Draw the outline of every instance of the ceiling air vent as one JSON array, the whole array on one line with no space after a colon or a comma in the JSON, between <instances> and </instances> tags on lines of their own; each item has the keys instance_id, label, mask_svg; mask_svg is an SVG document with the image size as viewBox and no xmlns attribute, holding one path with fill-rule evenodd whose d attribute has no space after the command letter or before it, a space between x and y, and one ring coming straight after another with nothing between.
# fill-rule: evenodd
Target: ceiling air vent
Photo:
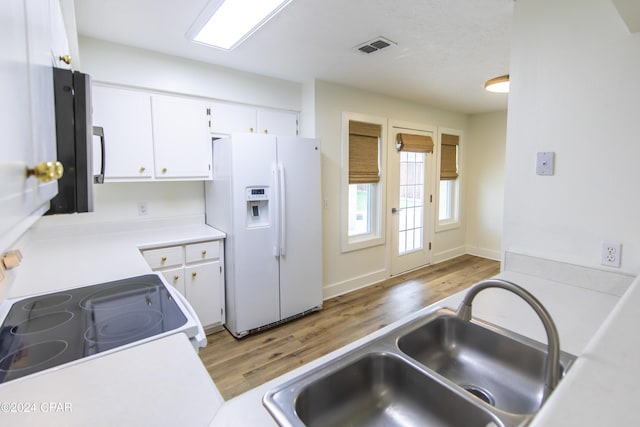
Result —
<instances>
[{"instance_id":1,"label":"ceiling air vent","mask_svg":"<svg viewBox=\"0 0 640 427\"><path fill-rule=\"evenodd\" d=\"M393 45L397 44L387 39L382 37L377 38L357 46L357 50L363 53L368 54L381 50Z\"/></svg>"}]
</instances>

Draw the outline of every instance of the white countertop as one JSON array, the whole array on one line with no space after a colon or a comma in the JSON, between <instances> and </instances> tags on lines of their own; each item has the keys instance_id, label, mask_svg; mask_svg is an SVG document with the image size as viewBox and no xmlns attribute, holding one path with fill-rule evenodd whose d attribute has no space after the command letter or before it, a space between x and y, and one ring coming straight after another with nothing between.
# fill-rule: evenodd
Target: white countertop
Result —
<instances>
[{"instance_id":1,"label":"white countertop","mask_svg":"<svg viewBox=\"0 0 640 427\"><path fill-rule=\"evenodd\" d=\"M0 411L6 402L35 404L36 413L1 413L0 419L11 419L12 424L39 425L150 425L272 426L276 424L261 403L262 396L273 387L331 360L403 323L424 314L431 306L323 357L228 401L224 402L186 337L178 334L70 366L53 370L0 385ZM640 343L633 334L640 302L640 277L636 279L622 299L615 295L514 271L505 271L499 276L525 287L544 304L554 319L559 330L562 349L580 357L533 421L531 426L590 426L639 424L640 419L631 408L640 397L640 391L635 382L639 375ZM22 248L24 260L8 292L10 298L86 285L149 273L150 269L138 250L222 238L224 234L203 224L188 224L158 227L137 225L127 227L115 226L89 230L85 227L38 230L26 239ZM498 289L488 289L479 294L474 303L473 316L504 327L546 343L544 330L532 310L515 296ZM437 306L456 308L463 292L439 302Z\"/></svg>"},{"instance_id":2,"label":"white countertop","mask_svg":"<svg viewBox=\"0 0 640 427\"><path fill-rule=\"evenodd\" d=\"M109 425L115 426L170 425L200 426L210 423L223 400L186 335L178 333L119 351L102 354L80 362L25 377L0 385L0 425L62 425L66 426ZM225 234L202 223L164 223L116 224L101 226L59 227L33 230L16 244L24 256L21 266L12 272L13 279L6 297L14 298L71 288L152 273L139 249L176 245L224 238Z\"/></svg>"},{"instance_id":3,"label":"white countertop","mask_svg":"<svg viewBox=\"0 0 640 427\"><path fill-rule=\"evenodd\" d=\"M526 288L542 302L553 317L559 332L562 349L577 356L583 354L593 336L619 300L619 297L582 288L558 283L528 275L511 272L503 272L498 277L514 282ZM363 344L412 319L422 316L437 306L455 309L465 293L461 292L439 302L340 349L226 402L219 411L211 425L216 427L245 425L258 426L273 426L277 425L263 406L261 400L267 391L313 368L323 364ZM486 289L474 300L473 311L474 317L502 326L542 342L546 342L546 336L538 318L526 304L510 293L497 289ZM557 411L562 412L563 398L554 394L548 402L557 401ZM572 368L564 381L575 373ZM604 424L589 424L596 427Z\"/></svg>"},{"instance_id":4,"label":"white countertop","mask_svg":"<svg viewBox=\"0 0 640 427\"><path fill-rule=\"evenodd\" d=\"M80 363L15 380L0 387L0 424L9 426L202 426L210 423L223 400L186 336L182 334L176 334L101 357L97 357L86 363Z\"/></svg>"},{"instance_id":5,"label":"white countertop","mask_svg":"<svg viewBox=\"0 0 640 427\"><path fill-rule=\"evenodd\" d=\"M140 224L97 226L64 227L34 231L27 235L19 247L23 255L22 264L16 272L14 281L6 297L13 298L99 283L139 275L151 273L151 269L141 255L140 249L166 246L224 238L224 233L204 224L177 224L175 220L171 227L163 223L161 228L154 224Z\"/></svg>"}]
</instances>

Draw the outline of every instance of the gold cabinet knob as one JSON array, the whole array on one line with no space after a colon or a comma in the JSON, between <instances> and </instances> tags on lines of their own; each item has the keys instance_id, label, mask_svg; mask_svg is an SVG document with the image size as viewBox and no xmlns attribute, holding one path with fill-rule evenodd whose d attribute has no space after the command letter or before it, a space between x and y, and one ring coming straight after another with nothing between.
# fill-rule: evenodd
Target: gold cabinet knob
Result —
<instances>
[{"instance_id":1,"label":"gold cabinet knob","mask_svg":"<svg viewBox=\"0 0 640 427\"><path fill-rule=\"evenodd\" d=\"M64 56L59 56L59 60L63 62L68 65L70 65L72 60L70 55L62 55Z\"/></svg>"},{"instance_id":2,"label":"gold cabinet knob","mask_svg":"<svg viewBox=\"0 0 640 427\"><path fill-rule=\"evenodd\" d=\"M162 173L166 173L167 172L167 168L162 168L161 172L162 170Z\"/></svg>"},{"instance_id":3,"label":"gold cabinet knob","mask_svg":"<svg viewBox=\"0 0 640 427\"><path fill-rule=\"evenodd\" d=\"M196 272L192 272L192 278L194 278L198 275L197 274Z\"/></svg>"},{"instance_id":4,"label":"gold cabinet knob","mask_svg":"<svg viewBox=\"0 0 640 427\"><path fill-rule=\"evenodd\" d=\"M139 172L143 172L147 169L143 166L142 166L139 168Z\"/></svg>"},{"instance_id":5,"label":"gold cabinet knob","mask_svg":"<svg viewBox=\"0 0 640 427\"><path fill-rule=\"evenodd\" d=\"M251 128L249 129L252 134L254 132L254 128L253 127L249 127Z\"/></svg>"},{"instance_id":6,"label":"gold cabinet knob","mask_svg":"<svg viewBox=\"0 0 640 427\"><path fill-rule=\"evenodd\" d=\"M175 282L178 281L179 277L178 275L174 275L173 277L173 281Z\"/></svg>"},{"instance_id":7,"label":"gold cabinet knob","mask_svg":"<svg viewBox=\"0 0 640 427\"><path fill-rule=\"evenodd\" d=\"M268 129L264 129L264 133L267 134L268 134Z\"/></svg>"},{"instance_id":8,"label":"gold cabinet knob","mask_svg":"<svg viewBox=\"0 0 640 427\"><path fill-rule=\"evenodd\" d=\"M40 181L45 183L50 181L59 179L63 176L64 170L62 163L57 161L55 162L43 162L37 165L32 169L27 169L27 177L34 176Z\"/></svg>"},{"instance_id":9,"label":"gold cabinet knob","mask_svg":"<svg viewBox=\"0 0 640 427\"><path fill-rule=\"evenodd\" d=\"M206 250L202 250L201 254L203 255L201 256L205 256L207 252Z\"/></svg>"},{"instance_id":10,"label":"gold cabinet knob","mask_svg":"<svg viewBox=\"0 0 640 427\"><path fill-rule=\"evenodd\" d=\"M167 261L167 257L163 256L162 258L161 256L161 262L163 263Z\"/></svg>"}]
</instances>

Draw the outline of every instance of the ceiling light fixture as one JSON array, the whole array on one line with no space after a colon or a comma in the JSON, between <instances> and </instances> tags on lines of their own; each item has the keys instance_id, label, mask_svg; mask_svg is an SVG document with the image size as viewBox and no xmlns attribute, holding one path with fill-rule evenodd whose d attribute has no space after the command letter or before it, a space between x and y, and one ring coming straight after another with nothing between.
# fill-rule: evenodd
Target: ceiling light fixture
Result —
<instances>
[{"instance_id":1,"label":"ceiling light fixture","mask_svg":"<svg viewBox=\"0 0 640 427\"><path fill-rule=\"evenodd\" d=\"M509 83L509 74L494 78L487 81L484 86L487 91L499 93L508 93L510 84Z\"/></svg>"},{"instance_id":2,"label":"ceiling light fixture","mask_svg":"<svg viewBox=\"0 0 640 427\"><path fill-rule=\"evenodd\" d=\"M201 43L224 50L230 51L239 45L292 1L290 0L212 0L205 7L187 33L187 37L196 42Z\"/></svg>"}]
</instances>

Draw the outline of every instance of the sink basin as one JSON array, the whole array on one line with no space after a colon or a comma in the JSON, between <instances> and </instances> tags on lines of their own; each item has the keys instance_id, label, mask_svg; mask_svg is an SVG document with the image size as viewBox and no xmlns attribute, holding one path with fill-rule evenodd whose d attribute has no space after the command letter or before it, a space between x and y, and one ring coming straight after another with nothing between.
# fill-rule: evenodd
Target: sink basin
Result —
<instances>
[{"instance_id":1,"label":"sink basin","mask_svg":"<svg viewBox=\"0 0 640 427\"><path fill-rule=\"evenodd\" d=\"M544 381L544 367L546 355L546 346L542 346L538 343L512 333L508 336L503 333L498 333L489 327L462 320L454 315L442 315L401 336L397 343L401 351L425 366L452 381L478 398L504 411L520 414L531 414L536 412L542 404ZM561 358L561 377L569 358L566 352Z\"/></svg>"},{"instance_id":2,"label":"sink basin","mask_svg":"<svg viewBox=\"0 0 640 427\"><path fill-rule=\"evenodd\" d=\"M295 416L301 423L292 423L292 425L305 425L311 427L332 426L405 426L409 425L434 426L500 426L500 422L493 414L452 390L410 363L393 354L385 353L368 353L355 360L350 360L338 368L312 378L301 387L299 392L295 392ZM290 389L285 389L273 395L274 399L288 399L292 393Z\"/></svg>"},{"instance_id":3,"label":"sink basin","mask_svg":"<svg viewBox=\"0 0 640 427\"><path fill-rule=\"evenodd\" d=\"M448 426L513 427L526 425L542 405L546 346L499 327L475 320L463 322L452 310L435 308L422 316L387 332L342 355L285 382L265 394L263 404L280 426ZM575 357L560 351L561 373L566 372Z\"/></svg>"}]
</instances>

